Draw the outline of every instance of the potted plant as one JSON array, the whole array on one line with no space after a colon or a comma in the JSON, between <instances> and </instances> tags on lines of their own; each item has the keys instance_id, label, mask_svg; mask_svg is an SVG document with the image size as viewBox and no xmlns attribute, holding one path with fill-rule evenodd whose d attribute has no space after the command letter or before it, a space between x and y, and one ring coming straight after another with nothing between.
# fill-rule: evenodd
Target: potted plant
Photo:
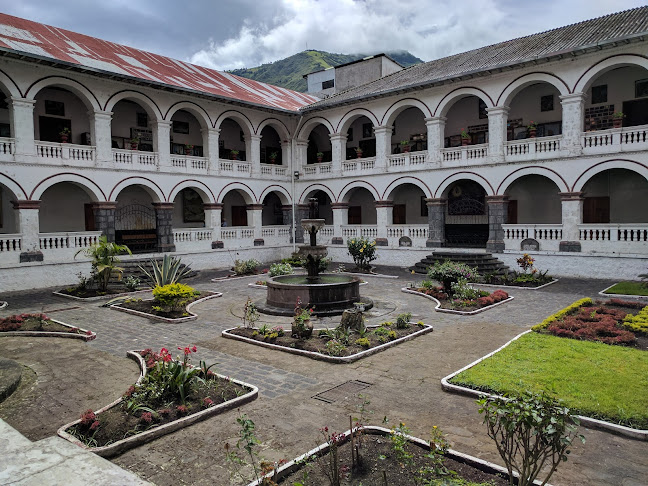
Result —
<instances>
[{"instance_id":1,"label":"potted plant","mask_svg":"<svg viewBox=\"0 0 648 486\"><path fill-rule=\"evenodd\" d=\"M355 150L357 158L362 158L363 154L363 150L361 148L357 147Z\"/></svg>"},{"instance_id":2,"label":"potted plant","mask_svg":"<svg viewBox=\"0 0 648 486\"><path fill-rule=\"evenodd\" d=\"M230 150L231 160L238 160L239 152L238 150Z\"/></svg>"},{"instance_id":3,"label":"potted plant","mask_svg":"<svg viewBox=\"0 0 648 486\"><path fill-rule=\"evenodd\" d=\"M322 153L324 152L318 152L316 153L317 163L322 162L324 154Z\"/></svg>"},{"instance_id":4,"label":"potted plant","mask_svg":"<svg viewBox=\"0 0 648 486\"><path fill-rule=\"evenodd\" d=\"M139 145L140 139L139 135L130 139L130 144L131 150L137 150Z\"/></svg>"},{"instance_id":5,"label":"potted plant","mask_svg":"<svg viewBox=\"0 0 648 486\"><path fill-rule=\"evenodd\" d=\"M193 154L193 150L194 146L190 144L186 144L184 148L185 152L185 155L191 155Z\"/></svg>"},{"instance_id":6,"label":"potted plant","mask_svg":"<svg viewBox=\"0 0 648 486\"><path fill-rule=\"evenodd\" d=\"M401 154L402 153L408 153L410 150L410 141L408 140L402 140L400 143Z\"/></svg>"},{"instance_id":7,"label":"potted plant","mask_svg":"<svg viewBox=\"0 0 648 486\"><path fill-rule=\"evenodd\" d=\"M535 138L536 136L537 129L537 125L534 121L530 121L528 125L527 124L527 129L528 137L531 138Z\"/></svg>"},{"instance_id":8,"label":"potted plant","mask_svg":"<svg viewBox=\"0 0 648 486\"><path fill-rule=\"evenodd\" d=\"M469 134L466 130L467 129L462 128L460 134L461 139L462 143L462 146L466 146L469 145L471 138Z\"/></svg>"},{"instance_id":9,"label":"potted plant","mask_svg":"<svg viewBox=\"0 0 648 486\"><path fill-rule=\"evenodd\" d=\"M278 152L274 151L269 154L269 158L270 164L275 164L278 156Z\"/></svg>"},{"instance_id":10,"label":"potted plant","mask_svg":"<svg viewBox=\"0 0 648 486\"><path fill-rule=\"evenodd\" d=\"M623 112L619 111L612 113L613 124L613 128L621 128L623 124L623 119L625 116Z\"/></svg>"},{"instance_id":11,"label":"potted plant","mask_svg":"<svg viewBox=\"0 0 648 486\"><path fill-rule=\"evenodd\" d=\"M59 134L61 143L68 143L69 139L71 135L71 130L66 127L59 132Z\"/></svg>"}]
</instances>

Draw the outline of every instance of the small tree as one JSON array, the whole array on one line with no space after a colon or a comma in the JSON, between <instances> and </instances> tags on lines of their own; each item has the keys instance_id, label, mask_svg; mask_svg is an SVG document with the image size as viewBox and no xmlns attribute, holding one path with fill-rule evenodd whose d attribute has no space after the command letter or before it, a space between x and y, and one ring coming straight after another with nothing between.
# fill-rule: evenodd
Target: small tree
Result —
<instances>
[{"instance_id":1,"label":"small tree","mask_svg":"<svg viewBox=\"0 0 648 486\"><path fill-rule=\"evenodd\" d=\"M75 257L80 253L92 259L92 269L99 291L105 292L112 274L115 272L120 280L124 270L116 265L121 261L116 256L124 253L133 254L126 245L119 245L112 242L108 242L106 236L101 236L97 243L76 252Z\"/></svg>"},{"instance_id":2,"label":"small tree","mask_svg":"<svg viewBox=\"0 0 648 486\"><path fill-rule=\"evenodd\" d=\"M570 452L569 448L576 437L585 442L584 436L576 434L579 424L578 418L570 414L570 409L543 392L539 394L527 392L521 396L509 397L481 397L477 402L480 406L479 413L484 413L484 422L487 426L488 434L494 441L508 471L510 485L514 484L513 469L519 473L518 486L532 485L542 468L547 465L551 468L542 483L546 484L561 462L567 461L567 456Z\"/></svg>"},{"instance_id":3,"label":"small tree","mask_svg":"<svg viewBox=\"0 0 648 486\"><path fill-rule=\"evenodd\" d=\"M371 267L370 263L376 259L376 244L375 240L370 242L367 238L364 237L360 238L353 238L348 240L347 243L348 251L352 258L358 270L365 271L370 271Z\"/></svg>"},{"instance_id":4,"label":"small tree","mask_svg":"<svg viewBox=\"0 0 648 486\"><path fill-rule=\"evenodd\" d=\"M442 263L436 263L428 268L428 276L432 279L442 284L444 292L451 296L454 293L453 284L457 283L460 279L464 279L467 281L475 281L479 276L478 272L473 268L463 263L447 260Z\"/></svg>"}]
</instances>

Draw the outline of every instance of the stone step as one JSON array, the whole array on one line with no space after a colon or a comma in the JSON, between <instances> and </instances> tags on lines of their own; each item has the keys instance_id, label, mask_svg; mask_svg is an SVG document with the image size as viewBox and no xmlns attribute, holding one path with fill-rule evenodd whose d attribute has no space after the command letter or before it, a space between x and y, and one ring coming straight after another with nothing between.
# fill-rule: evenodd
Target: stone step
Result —
<instances>
[{"instance_id":1,"label":"stone step","mask_svg":"<svg viewBox=\"0 0 648 486\"><path fill-rule=\"evenodd\" d=\"M489 273L499 275L511 271L506 265L490 253L462 252L435 251L433 254L427 256L410 268L410 270L418 274L427 274L427 268L437 262L441 263L444 261L449 260L466 264L477 269L480 274Z\"/></svg>"}]
</instances>

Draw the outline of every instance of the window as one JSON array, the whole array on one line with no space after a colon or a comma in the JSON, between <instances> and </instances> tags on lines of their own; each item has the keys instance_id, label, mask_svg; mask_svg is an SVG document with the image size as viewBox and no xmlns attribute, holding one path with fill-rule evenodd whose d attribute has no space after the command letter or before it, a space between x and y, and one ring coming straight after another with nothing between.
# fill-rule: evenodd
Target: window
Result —
<instances>
[{"instance_id":1,"label":"window","mask_svg":"<svg viewBox=\"0 0 648 486\"><path fill-rule=\"evenodd\" d=\"M373 125L370 123L364 123L366 124L362 124L362 138L371 138L373 134Z\"/></svg>"},{"instance_id":2,"label":"window","mask_svg":"<svg viewBox=\"0 0 648 486\"><path fill-rule=\"evenodd\" d=\"M554 96L552 95L545 95L547 96L542 96L541 99L540 104L541 112L552 111L554 110Z\"/></svg>"},{"instance_id":3,"label":"window","mask_svg":"<svg viewBox=\"0 0 648 486\"><path fill-rule=\"evenodd\" d=\"M327 80L322 82L322 90L332 88L335 86L335 80L333 79L331 80Z\"/></svg>"},{"instance_id":4,"label":"window","mask_svg":"<svg viewBox=\"0 0 648 486\"><path fill-rule=\"evenodd\" d=\"M479 98L478 111L478 115L479 119L486 119L488 116L486 109L487 109L485 102L480 99Z\"/></svg>"},{"instance_id":5,"label":"window","mask_svg":"<svg viewBox=\"0 0 648 486\"><path fill-rule=\"evenodd\" d=\"M45 100L45 113L48 115L65 116L64 102Z\"/></svg>"},{"instance_id":6,"label":"window","mask_svg":"<svg viewBox=\"0 0 648 486\"><path fill-rule=\"evenodd\" d=\"M592 86L592 104L607 103L607 85L600 85L598 86Z\"/></svg>"},{"instance_id":7,"label":"window","mask_svg":"<svg viewBox=\"0 0 648 486\"><path fill-rule=\"evenodd\" d=\"M143 113L139 112L136 115L136 126L139 127L147 128L148 126L148 117L147 113Z\"/></svg>"},{"instance_id":8,"label":"window","mask_svg":"<svg viewBox=\"0 0 648 486\"><path fill-rule=\"evenodd\" d=\"M188 122L176 121L172 121L172 127L173 133L185 134L189 134L189 124Z\"/></svg>"},{"instance_id":9,"label":"window","mask_svg":"<svg viewBox=\"0 0 648 486\"><path fill-rule=\"evenodd\" d=\"M639 80L635 81L635 98L645 97L648 96L648 79L642 79L644 80Z\"/></svg>"}]
</instances>

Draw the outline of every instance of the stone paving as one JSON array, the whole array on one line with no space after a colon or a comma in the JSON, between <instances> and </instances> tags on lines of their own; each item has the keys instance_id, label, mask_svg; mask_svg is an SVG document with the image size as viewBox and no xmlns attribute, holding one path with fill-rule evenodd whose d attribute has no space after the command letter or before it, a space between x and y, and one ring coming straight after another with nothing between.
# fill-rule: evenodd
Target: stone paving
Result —
<instances>
[{"instance_id":1,"label":"stone paving","mask_svg":"<svg viewBox=\"0 0 648 486\"><path fill-rule=\"evenodd\" d=\"M198 358L217 363L219 372L260 386L260 398L240 409L257 423L257 436L263 441L261 454L268 459L292 458L320 442L317 429L326 425L340 431L348 428L349 414L357 415L358 397L350 396L329 405L310 397L354 378L373 384L362 392L371 401L368 422L379 425L385 415L393 422L405 421L415 435L425 438L434 424L446 431L455 449L497 462L501 462L483 426L473 399L441 391L440 378L495 349L550 314L585 296L596 297L597 292L612 283L607 281L565 279L542 290L511 290L515 300L480 314L465 317L434 312L432 301L399 291L416 277L400 269L385 269L400 276L399 280L367 277L368 285L361 287L361 293L383 303L394 311L369 320L381 321L407 311L435 328L435 332L348 365L329 364L221 338L220 331L240 324L240 310L246 298L261 299L265 291L247 287L255 278L210 282L214 274L204 273L188 282L199 289L223 292L224 296L196 305L192 310L200 316L196 321L180 324L161 323L100 307L102 302L84 303L53 296L47 290L0 295L11 304L1 314L44 310L56 318L97 332L97 340L88 343L30 339L28 345L16 338L0 338L0 356L16 360L36 371L36 377L26 383L22 404L34 402L26 409L17 408L13 396L0 405L0 417L27 436L30 429L30 414L39 411L39 430L52 432L73 414L108 403L122 392L134 378L133 363L124 358L127 349L166 347L172 349L190 344L199 346ZM238 431L235 420L239 412L231 411L127 452L112 461L156 484L235 484L226 469L222 450L225 442L235 443ZM551 482L556 485L640 485L648 475L648 444L586 429L587 444L576 446L568 462L561 467ZM57 354L57 363L43 359L48 349ZM267 317L264 322L290 324L285 318ZM322 319L321 326L335 326L336 319ZM49 369L58 365L64 371L53 373ZM41 383L41 373L52 376Z\"/></svg>"}]
</instances>

